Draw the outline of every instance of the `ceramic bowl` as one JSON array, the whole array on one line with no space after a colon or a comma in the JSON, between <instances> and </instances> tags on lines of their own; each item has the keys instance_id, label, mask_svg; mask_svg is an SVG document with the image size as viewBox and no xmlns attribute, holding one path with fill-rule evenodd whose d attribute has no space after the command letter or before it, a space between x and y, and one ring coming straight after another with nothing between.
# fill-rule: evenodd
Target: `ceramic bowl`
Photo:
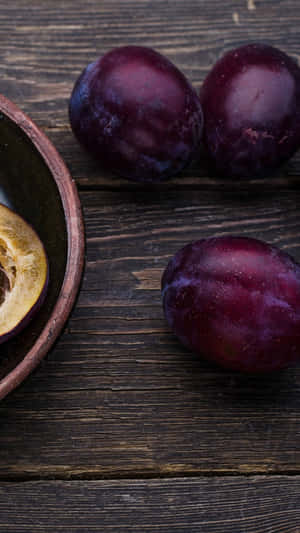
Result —
<instances>
[{"instance_id":1,"label":"ceramic bowl","mask_svg":"<svg viewBox=\"0 0 300 533\"><path fill-rule=\"evenodd\" d=\"M20 384L45 356L61 331L70 313L78 291L83 268L84 250L84 234L81 210L76 187L64 163L51 143L32 121L11 102L0 95L0 201L17 212L34 227L44 244L48 256L50 271L50 280L46 299L38 314L21 333L0 346L0 400Z\"/></svg>"}]
</instances>

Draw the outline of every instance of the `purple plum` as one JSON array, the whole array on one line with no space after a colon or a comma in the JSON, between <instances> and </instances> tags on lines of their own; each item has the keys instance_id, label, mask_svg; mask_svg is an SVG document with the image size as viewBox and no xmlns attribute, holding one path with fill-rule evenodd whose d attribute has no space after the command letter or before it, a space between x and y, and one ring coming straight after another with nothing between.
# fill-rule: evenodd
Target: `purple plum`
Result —
<instances>
[{"instance_id":1,"label":"purple plum","mask_svg":"<svg viewBox=\"0 0 300 533\"><path fill-rule=\"evenodd\" d=\"M268 175L277 169L294 154L300 145L300 69L294 60L278 49L265 44L249 44L228 52L218 61L205 79L200 92L200 96L204 117L204 143L213 169L226 177L258 177Z\"/></svg>"},{"instance_id":2,"label":"purple plum","mask_svg":"<svg viewBox=\"0 0 300 533\"><path fill-rule=\"evenodd\" d=\"M75 84L69 104L69 111L71 126L80 143L108 169L125 178L140 181L160 181L181 171L191 160L198 150L203 128L203 116L198 95L181 72L166 58L152 49L139 46L126 46L114 49L87 66Z\"/></svg>"},{"instance_id":3,"label":"purple plum","mask_svg":"<svg viewBox=\"0 0 300 533\"><path fill-rule=\"evenodd\" d=\"M300 360L300 266L286 253L262 241L243 237L228 236L217 238L209 238L190 243L176 253L169 263L162 277L163 306L166 318L171 328L185 346L205 357L226 368L249 373L260 373L278 370L293 364Z\"/></svg>"}]
</instances>

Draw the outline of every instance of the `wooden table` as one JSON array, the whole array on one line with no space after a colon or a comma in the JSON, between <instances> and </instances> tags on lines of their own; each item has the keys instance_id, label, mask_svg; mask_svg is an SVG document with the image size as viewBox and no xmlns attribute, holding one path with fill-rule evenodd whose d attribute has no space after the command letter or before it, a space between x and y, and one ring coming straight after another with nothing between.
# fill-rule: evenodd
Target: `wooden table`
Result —
<instances>
[{"instance_id":1,"label":"wooden table","mask_svg":"<svg viewBox=\"0 0 300 533\"><path fill-rule=\"evenodd\" d=\"M85 275L77 304L62 336L36 372L0 405L0 531L4 533L114 532L217 533L300 533L300 367L268 379L254 379L218 370L181 347L169 330L163 317L159 288L161 274L171 254L195 237L234 233L261 238L280 246L300 260L300 157L296 155L279 176L260 182L239 183L206 177L199 163L193 164L184 174L157 187L135 184L103 173L75 141L68 124L67 103L74 81L85 65L116 45L143 44L156 48L176 63L198 88L211 65L224 51L251 40L267 41L300 58L300 0L104 0L13 0L0 6L0 91L30 115L53 142L68 165L78 185L85 218L87 246Z\"/></svg>"}]
</instances>

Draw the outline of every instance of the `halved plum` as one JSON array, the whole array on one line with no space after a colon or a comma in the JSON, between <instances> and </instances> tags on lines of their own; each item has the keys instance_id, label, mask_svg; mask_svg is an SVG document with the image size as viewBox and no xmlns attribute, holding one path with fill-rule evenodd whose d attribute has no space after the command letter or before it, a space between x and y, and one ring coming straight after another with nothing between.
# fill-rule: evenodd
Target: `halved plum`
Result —
<instances>
[{"instance_id":1,"label":"halved plum","mask_svg":"<svg viewBox=\"0 0 300 533\"><path fill-rule=\"evenodd\" d=\"M0 203L0 344L13 336L23 329L41 306L46 294L48 282L48 262L43 244L31 226L20 216Z\"/></svg>"}]
</instances>

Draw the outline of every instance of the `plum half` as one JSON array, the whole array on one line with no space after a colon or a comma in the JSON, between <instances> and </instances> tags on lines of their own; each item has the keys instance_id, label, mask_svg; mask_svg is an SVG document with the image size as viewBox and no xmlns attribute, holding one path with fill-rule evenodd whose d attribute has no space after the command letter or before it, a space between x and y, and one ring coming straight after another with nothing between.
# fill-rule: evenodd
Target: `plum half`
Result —
<instances>
[{"instance_id":1,"label":"plum half","mask_svg":"<svg viewBox=\"0 0 300 533\"><path fill-rule=\"evenodd\" d=\"M212 168L225 177L258 177L270 174L288 160L300 146L300 69L294 60L278 49L265 44L250 44L233 50L224 55L214 66L204 81L200 93L200 99L203 109L205 125L203 138Z\"/></svg>"},{"instance_id":2,"label":"plum half","mask_svg":"<svg viewBox=\"0 0 300 533\"><path fill-rule=\"evenodd\" d=\"M4 205L0 204L0 343L5 341L23 329L41 306L45 298L48 282L48 263L43 244L31 226L22 218Z\"/></svg>"},{"instance_id":3,"label":"plum half","mask_svg":"<svg viewBox=\"0 0 300 533\"><path fill-rule=\"evenodd\" d=\"M80 143L109 170L125 178L140 181L160 181L177 173L189 163L198 150L203 127L203 118L200 102L197 94L183 74L164 56L149 48L138 46L127 46L114 49L87 66L75 84L69 103L69 113L71 126Z\"/></svg>"},{"instance_id":4,"label":"plum half","mask_svg":"<svg viewBox=\"0 0 300 533\"><path fill-rule=\"evenodd\" d=\"M278 370L293 364L300 360L300 266L289 255L262 241L250 238L228 236L217 238L209 238L190 243L176 253L167 266L162 278L163 305L166 318L171 328L185 346L220 365L226 368L249 373L260 373Z\"/></svg>"}]
</instances>

